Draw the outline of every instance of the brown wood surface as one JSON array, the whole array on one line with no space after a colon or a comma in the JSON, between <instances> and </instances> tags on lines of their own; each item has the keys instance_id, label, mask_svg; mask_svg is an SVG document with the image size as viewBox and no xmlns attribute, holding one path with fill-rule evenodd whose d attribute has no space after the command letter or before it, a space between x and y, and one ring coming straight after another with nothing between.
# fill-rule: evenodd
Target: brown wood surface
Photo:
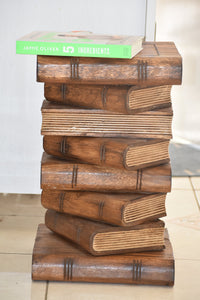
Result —
<instances>
[{"instance_id":1,"label":"brown wood surface","mask_svg":"<svg viewBox=\"0 0 200 300\"><path fill-rule=\"evenodd\" d=\"M63 213L60 213L53 210L47 210L45 217L45 225L54 232L79 245L93 255L97 256L100 255L106 255L133 252L138 252L154 250L163 250L164 246L164 222L160 220L146 222L139 225L126 227L114 226L107 224L94 221Z\"/></svg>"},{"instance_id":2,"label":"brown wood surface","mask_svg":"<svg viewBox=\"0 0 200 300\"><path fill-rule=\"evenodd\" d=\"M169 162L169 140L149 139L130 139L104 138L82 137L56 136L44 136L43 141L43 147L46 153L64 159L74 158L86 163L104 166L109 166L119 168L124 168L130 170L163 164Z\"/></svg>"},{"instance_id":3,"label":"brown wood surface","mask_svg":"<svg viewBox=\"0 0 200 300\"><path fill-rule=\"evenodd\" d=\"M119 59L97 58L87 58L83 57L79 58L69 57L43 56L38 56L37 61L37 81L42 82L64 83L83 84L109 84L114 85L118 84L146 86L159 85L170 85L181 84L182 74L182 59L173 42L147 42L143 44L143 50L131 59Z\"/></svg>"},{"instance_id":4,"label":"brown wood surface","mask_svg":"<svg viewBox=\"0 0 200 300\"><path fill-rule=\"evenodd\" d=\"M152 167L130 171L126 170L108 167L102 167L81 163L61 160L48 155L44 153L42 158L41 167L41 188L44 189L70 190L81 191L94 191L101 192L99 191L114 192L133 192L166 193L171 190L171 168L170 163L162 165L156 167Z\"/></svg>"},{"instance_id":5,"label":"brown wood surface","mask_svg":"<svg viewBox=\"0 0 200 300\"><path fill-rule=\"evenodd\" d=\"M45 98L50 101L57 102L63 104L85 108L101 109L116 112L132 114L135 113L160 108L166 107L170 106L171 100L170 91L171 93L171 86L167 85L147 88L142 88L135 86L110 86L106 85L102 86L96 85L83 85L61 84L45 83L44 90Z\"/></svg>"},{"instance_id":6,"label":"brown wood surface","mask_svg":"<svg viewBox=\"0 0 200 300\"><path fill-rule=\"evenodd\" d=\"M42 135L56 135L81 136L104 137L127 137L149 138L170 139L172 136L171 128L173 111L171 107L139 113L134 115L127 115L100 110L90 109L77 109L57 104L44 100L42 107L42 129L41 131Z\"/></svg>"},{"instance_id":7,"label":"brown wood surface","mask_svg":"<svg viewBox=\"0 0 200 300\"><path fill-rule=\"evenodd\" d=\"M40 224L38 230L34 246L32 262L32 280L38 280L61 281L88 282L121 283L126 284L137 284L160 285L172 286L174 283L174 261L172 248L166 230L165 241L165 249L162 251L151 251L139 253L131 253L118 255L102 256L92 256L84 250L82 250L76 245L65 240L58 235L53 233L42 224Z\"/></svg>"},{"instance_id":8,"label":"brown wood surface","mask_svg":"<svg viewBox=\"0 0 200 300\"><path fill-rule=\"evenodd\" d=\"M152 220L166 216L165 202L166 194L136 194L138 193L131 194L123 193L125 194L108 193L86 192L88 191L79 192L69 191L47 190L43 190L41 196L41 202L44 207L48 209L52 209L56 211L98 221L101 221L110 224L122 226L133 226L144 222L148 220Z\"/></svg>"}]
</instances>

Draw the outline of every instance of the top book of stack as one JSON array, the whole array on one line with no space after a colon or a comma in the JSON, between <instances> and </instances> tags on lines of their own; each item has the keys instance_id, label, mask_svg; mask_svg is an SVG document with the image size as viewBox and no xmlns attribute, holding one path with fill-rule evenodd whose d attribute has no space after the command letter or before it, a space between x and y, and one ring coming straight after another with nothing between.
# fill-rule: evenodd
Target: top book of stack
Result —
<instances>
[{"instance_id":1,"label":"top book of stack","mask_svg":"<svg viewBox=\"0 0 200 300\"><path fill-rule=\"evenodd\" d=\"M112 35L106 35L94 34L90 32L82 31L75 31L62 33L58 32L46 32L36 31L17 40L16 45L16 53L19 54L47 55L62 56L92 57L109 58L119 58L130 59L142 50L142 46L143 36Z\"/></svg>"}]
</instances>

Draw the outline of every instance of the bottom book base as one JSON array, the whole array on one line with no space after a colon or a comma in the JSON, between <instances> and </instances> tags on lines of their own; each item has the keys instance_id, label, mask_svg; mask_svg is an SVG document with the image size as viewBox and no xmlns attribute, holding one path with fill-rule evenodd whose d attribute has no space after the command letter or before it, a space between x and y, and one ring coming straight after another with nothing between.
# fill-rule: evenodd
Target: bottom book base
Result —
<instances>
[{"instance_id":1,"label":"bottom book base","mask_svg":"<svg viewBox=\"0 0 200 300\"><path fill-rule=\"evenodd\" d=\"M44 224L39 224L33 252L32 263L32 279L35 280L61 281L82 282L94 282L113 283L136 284L163 285L174 286L174 261L172 248L169 239L167 229L165 233L165 249L161 251L154 251L135 253L131 253L120 255L101 256L97 257L93 256L72 243L65 240L58 235L50 231Z\"/></svg>"}]
</instances>

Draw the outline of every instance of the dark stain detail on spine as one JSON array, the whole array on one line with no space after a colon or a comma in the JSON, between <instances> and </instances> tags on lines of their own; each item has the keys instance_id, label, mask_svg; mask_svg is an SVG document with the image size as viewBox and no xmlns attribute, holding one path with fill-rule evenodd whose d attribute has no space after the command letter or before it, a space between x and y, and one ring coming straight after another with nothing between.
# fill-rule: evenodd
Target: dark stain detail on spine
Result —
<instances>
[{"instance_id":1,"label":"dark stain detail on spine","mask_svg":"<svg viewBox=\"0 0 200 300\"><path fill-rule=\"evenodd\" d=\"M62 98L63 102L66 102L66 91L67 89L66 84L62 84L61 86L61 90Z\"/></svg>"},{"instance_id":2,"label":"dark stain detail on spine","mask_svg":"<svg viewBox=\"0 0 200 300\"><path fill-rule=\"evenodd\" d=\"M107 92L107 87L104 86L102 90L102 104L104 109L106 108L106 104L107 98L106 100Z\"/></svg>"},{"instance_id":3,"label":"dark stain detail on spine","mask_svg":"<svg viewBox=\"0 0 200 300\"><path fill-rule=\"evenodd\" d=\"M147 80L147 61L139 60L138 59L137 65L138 77L138 81L143 81Z\"/></svg>"},{"instance_id":4,"label":"dark stain detail on spine","mask_svg":"<svg viewBox=\"0 0 200 300\"><path fill-rule=\"evenodd\" d=\"M138 169L137 172L136 188L136 190L141 190L142 184L142 169Z\"/></svg>"},{"instance_id":5,"label":"dark stain detail on spine","mask_svg":"<svg viewBox=\"0 0 200 300\"><path fill-rule=\"evenodd\" d=\"M100 147L100 162L102 163L106 162L105 161L106 148L105 144L102 144Z\"/></svg>"},{"instance_id":6,"label":"dark stain detail on spine","mask_svg":"<svg viewBox=\"0 0 200 300\"><path fill-rule=\"evenodd\" d=\"M73 273L73 259L71 258L65 258L64 261L64 281L72 281Z\"/></svg>"},{"instance_id":7,"label":"dark stain detail on spine","mask_svg":"<svg viewBox=\"0 0 200 300\"><path fill-rule=\"evenodd\" d=\"M63 207L65 195L65 192L61 192L59 195L59 211L62 212L63 212Z\"/></svg>"},{"instance_id":8,"label":"dark stain detail on spine","mask_svg":"<svg viewBox=\"0 0 200 300\"><path fill-rule=\"evenodd\" d=\"M78 166L77 165L73 165L72 180L71 185L72 183L72 188L76 187L77 186L77 182L78 178L77 179L78 175Z\"/></svg>"},{"instance_id":9,"label":"dark stain detail on spine","mask_svg":"<svg viewBox=\"0 0 200 300\"><path fill-rule=\"evenodd\" d=\"M133 281L139 281L141 280L142 266L142 260L133 260L133 275L132 277Z\"/></svg>"},{"instance_id":10,"label":"dark stain detail on spine","mask_svg":"<svg viewBox=\"0 0 200 300\"><path fill-rule=\"evenodd\" d=\"M67 141L67 137L63 137L63 138L60 144L60 151L63 155L66 154L68 148Z\"/></svg>"},{"instance_id":11,"label":"dark stain detail on spine","mask_svg":"<svg viewBox=\"0 0 200 300\"><path fill-rule=\"evenodd\" d=\"M98 209L99 207L98 212L99 218L102 218L103 216L103 210L105 202L104 201L100 201L99 204Z\"/></svg>"},{"instance_id":12,"label":"dark stain detail on spine","mask_svg":"<svg viewBox=\"0 0 200 300\"><path fill-rule=\"evenodd\" d=\"M71 78L72 80L76 80L79 79L79 59L77 58L71 58L70 62L70 66Z\"/></svg>"}]
</instances>

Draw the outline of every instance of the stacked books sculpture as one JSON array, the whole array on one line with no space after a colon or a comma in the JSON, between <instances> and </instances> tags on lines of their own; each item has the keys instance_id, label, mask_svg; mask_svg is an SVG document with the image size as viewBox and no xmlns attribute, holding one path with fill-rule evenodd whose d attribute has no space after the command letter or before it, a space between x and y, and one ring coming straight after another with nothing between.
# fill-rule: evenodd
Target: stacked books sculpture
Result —
<instances>
[{"instance_id":1,"label":"stacked books sculpture","mask_svg":"<svg viewBox=\"0 0 200 300\"><path fill-rule=\"evenodd\" d=\"M47 210L44 224L39 225L33 251L32 270L32 280L79 281L163 285L174 285L174 261L172 249L165 224L160 218L166 215L165 203L166 195L171 189L171 169L168 149L171 136L172 110L170 93L172 84L181 84L182 60L173 42L143 42L143 48L137 55L130 59L91 57L37 56L37 81L45 83L44 88L45 99L42 105L42 130L44 151L41 163L41 186L42 190L41 203Z\"/></svg>"}]
</instances>

